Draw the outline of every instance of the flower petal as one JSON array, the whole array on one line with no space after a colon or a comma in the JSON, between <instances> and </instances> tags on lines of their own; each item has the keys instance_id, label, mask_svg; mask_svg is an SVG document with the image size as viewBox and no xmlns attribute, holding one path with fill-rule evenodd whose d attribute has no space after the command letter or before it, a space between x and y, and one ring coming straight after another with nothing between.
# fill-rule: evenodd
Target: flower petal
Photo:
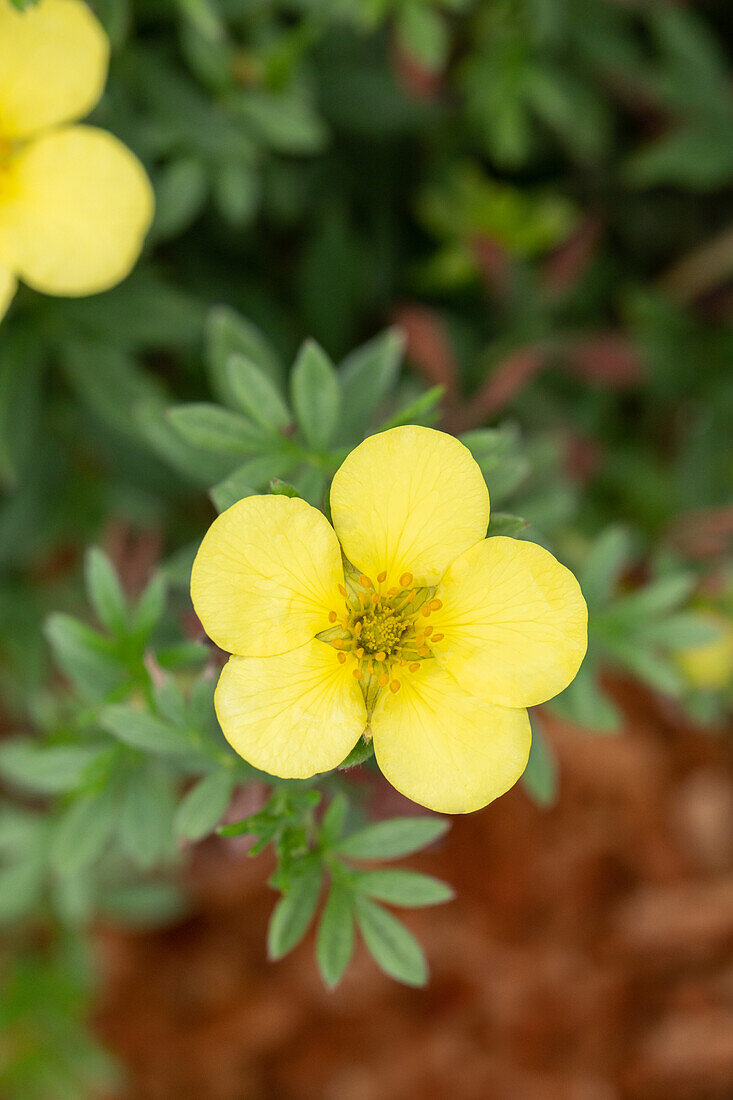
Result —
<instances>
[{"instance_id":1,"label":"flower petal","mask_svg":"<svg viewBox=\"0 0 733 1100\"><path fill-rule=\"evenodd\" d=\"M371 720L376 760L384 775L395 788L415 802L441 813L467 813L479 809L508 790L520 777L526 766L531 742L531 731L527 711L496 706L470 695L433 661L428 661L417 674L405 676L398 694L387 692L380 697Z\"/></svg>"},{"instance_id":2,"label":"flower petal","mask_svg":"<svg viewBox=\"0 0 733 1100\"><path fill-rule=\"evenodd\" d=\"M435 585L454 558L485 536L489 515L489 494L479 467L466 447L452 436L423 426L396 427L365 439L344 461L334 478L330 497L333 523L348 560L374 580L381 571L387 571L386 586L398 584L401 574L410 573L416 586Z\"/></svg>"},{"instance_id":3,"label":"flower petal","mask_svg":"<svg viewBox=\"0 0 733 1100\"><path fill-rule=\"evenodd\" d=\"M9 162L3 184L3 200L0 204L0 252L12 260L18 275L33 288L49 294L76 296L100 292L120 282L129 272L138 257L154 211L153 190L141 164L125 146L109 133L83 125L53 131L28 144Z\"/></svg>"},{"instance_id":4,"label":"flower petal","mask_svg":"<svg viewBox=\"0 0 733 1100\"><path fill-rule=\"evenodd\" d=\"M301 499L276 496L249 496L233 505L216 519L205 536L194 562L191 580L191 593L194 607L207 633L220 648L245 656L269 656L295 649L331 625L327 616L332 609L345 616L345 604L337 586L344 583L340 546L335 534L324 515Z\"/></svg>"},{"instance_id":5,"label":"flower petal","mask_svg":"<svg viewBox=\"0 0 733 1100\"><path fill-rule=\"evenodd\" d=\"M0 262L0 321L3 318L16 291L17 284L12 271Z\"/></svg>"},{"instance_id":6,"label":"flower petal","mask_svg":"<svg viewBox=\"0 0 733 1100\"><path fill-rule=\"evenodd\" d=\"M267 658L232 657L222 672L215 696L216 711L224 735L235 750L254 767L283 778L305 778L337 767L353 748L365 728L366 712L362 691L351 672L338 662L336 652L325 643L315 640L290 652Z\"/></svg>"},{"instance_id":7,"label":"flower petal","mask_svg":"<svg viewBox=\"0 0 733 1100\"><path fill-rule=\"evenodd\" d=\"M88 6L80 0L43 0L36 6L20 13L6 0L0 0L0 137L12 139L26 138L52 126L84 117L98 101L103 90L108 68L109 44L102 27Z\"/></svg>"},{"instance_id":8,"label":"flower petal","mask_svg":"<svg viewBox=\"0 0 733 1100\"><path fill-rule=\"evenodd\" d=\"M496 536L469 549L450 566L435 593L444 606L430 617L435 635L444 634L442 640L431 643L436 658L466 690L502 706L517 707L537 705L558 694L574 679L587 649L587 608L576 578L547 551L534 543Z\"/></svg>"}]
</instances>

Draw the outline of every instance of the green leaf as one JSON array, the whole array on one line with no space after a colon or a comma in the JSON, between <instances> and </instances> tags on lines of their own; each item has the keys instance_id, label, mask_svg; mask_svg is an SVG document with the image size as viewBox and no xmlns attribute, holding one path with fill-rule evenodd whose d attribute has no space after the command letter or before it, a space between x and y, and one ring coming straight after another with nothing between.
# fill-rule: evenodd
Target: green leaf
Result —
<instances>
[{"instance_id":1,"label":"green leaf","mask_svg":"<svg viewBox=\"0 0 733 1100\"><path fill-rule=\"evenodd\" d=\"M153 451L168 465L189 481L206 488L221 478L232 466L232 454L216 452L187 443L168 418L168 410L163 402L145 401L135 405L135 417L140 433Z\"/></svg>"},{"instance_id":2,"label":"green leaf","mask_svg":"<svg viewBox=\"0 0 733 1100\"><path fill-rule=\"evenodd\" d=\"M620 624L645 623L649 617L663 615L674 610L684 602L695 588L696 578L691 574L676 573L661 578L650 583L645 587L616 600L608 610L604 612L603 619L604 624Z\"/></svg>"},{"instance_id":3,"label":"green leaf","mask_svg":"<svg viewBox=\"0 0 733 1100\"><path fill-rule=\"evenodd\" d=\"M43 861L37 856L0 869L0 923L11 923L23 917L36 906L40 899L43 882Z\"/></svg>"},{"instance_id":4,"label":"green leaf","mask_svg":"<svg viewBox=\"0 0 733 1100\"><path fill-rule=\"evenodd\" d=\"M254 363L240 354L234 353L227 362L226 369L230 389L238 408L267 432L276 432L285 427L291 422L291 414L277 388L269 377Z\"/></svg>"},{"instance_id":5,"label":"green leaf","mask_svg":"<svg viewBox=\"0 0 733 1100\"><path fill-rule=\"evenodd\" d=\"M212 832L225 812L230 801L234 784L233 778L229 772L223 769L211 773L199 781L186 795L179 804L175 819L175 828L178 835L192 841L198 840Z\"/></svg>"},{"instance_id":6,"label":"green leaf","mask_svg":"<svg viewBox=\"0 0 733 1100\"><path fill-rule=\"evenodd\" d=\"M108 889L102 892L99 903L101 912L132 926L141 926L146 929L155 924L165 925L179 917L185 912L185 902L178 887L173 884L151 881L135 883Z\"/></svg>"},{"instance_id":7,"label":"green leaf","mask_svg":"<svg viewBox=\"0 0 733 1100\"><path fill-rule=\"evenodd\" d=\"M125 632L127 625L127 607L124 595L116 573L109 559L100 548L92 547L87 552L85 558L85 578L88 595L100 622L112 632L119 635Z\"/></svg>"},{"instance_id":8,"label":"green leaf","mask_svg":"<svg viewBox=\"0 0 733 1100\"><path fill-rule=\"evenodd\" d=\"M491 512L488 535L495 536L515 537L526 531L527 527L529 526L528 521L518 516L509 513L495 512Z\"/></svg>"},{"instance_id":9,"label":"green leaf","mask_svg":"<svg viewBox=\"0 0 733 1100\"><path fill-rule=\"evenodd\" d=\"M30 790L45 794L61 793L74 790L83 785L94 764L108 754L107 746L83 744L42 745L29 738L17 737L4 740L0 746L0 775L8 781Z\"/></svg>"},{"instance_id":10,"label":"green leaf","mask_svg":"<svg viewBox=\"0 0 733 1100\"><path fill-rule=\"evenodd\" d=\"M225 511L240 500L248 496L256 494L257 489L250 484L250 471L248 463L236 470L229 476L211 488L209 495L214 505L219 513Z\"/></svg>"},{"instance_id":11,"label":"green leaf","mask_svg":"<svg viewBox=\"0 0 733 1100\"><path fill-rule=\"evenodd\" d=\"M324 124L302 95L287 93L275 94L255 88L249 88L234 104L242 117L251 126L258 138L276 152L294 155L319 153L328 141L328 132Z\"/></svg>"},{"instance_id":12,"label":"green leaf","mask_svg":"<svg viewBox=\"0 0 733 1100\"><path fill-rule=\"evenodd\" d=\"M244 497L257 493L268 482L279 476L289 473L297 461L288 452L284 451L269 451L249 460L241 465L228 477L221 481L211 489L209 495L220 513Z\"/></svg>"},{"instance_id":13,"label":"green leaf","mask_svg":"<svg viewBox=\"0 0 733 1100\"><path fill-rule=\"evenodd\" d=\"M421 946L414 937L397 918L377 904L360 895L356 900L356 915L360 930L368 949L379 967L389 976L405 984L418 987L426 984L428 976L427 964Z\"/></svg>"},{"instance_id":14,"label":"green leaf","mask_svg":"<svg viewBox=\"0 0 733 1100\"><path fill-rule=\"evenodd\" d=\"M337 376L330 359L314 340L306 340L299 351L291 376L291 389L293 405L299 425L308 444L317 449L324 449L331 443L339 415L341 400Z\"/></svg>"},{"instance_id":15,"label":"green leaf","mask_svg":"<svg viewBox=\"0 0 733 1100\"><path fill-rule=\"evenodd\" d=\"M257 426L240 414L213 404L195 403L170 408L167 417L176 430L185 441L193 446L216 452L224 452L228 454L258 454L268 442L267 436Z\"/></svg>"},{"instance_id":16,"label":"green leaf","mask_svg":"<svg viewBox=\"0 0 733 1100\"><path fill-rule=\"evenodd\" d=\"M338 380L341 396L341 414L339 418L338 438L345 444L362 437L380 403L392 390L398 377L405 344L405 337L401 330L393 328L377 336L352 352L340 363L338 370Z\"/></svg>"},{"instance_id":17,"label":"green leaf","mask_svg":"<svg viewBox=\"0 0 733 1100\"><path fill-rule=\"evenodd\" d=\"M450 901L455 895L453 889L447 884L431 876L410 870L387 868L361 872L355 880L356 889L362 893L393 905L412 907L430 906Z\"/></svg>"},{"instance_id":18,"label":"green leaf","mask_svg":"<svg viewBox=\"0 0 733 1100\"><path fill-rule=\"evenodd\" d=\"M619 732L623 723L622 716L611 699L605 695L598 685L593 665L586 659L575 678L565 690L548 704L551 710L594 732L609 734Z\"/></svg>"},{"instance_id":19,"label":"green leaf","mask_svg":"<svg viewBox=\"0 0 733 1100\"><path fill-rule=\"evenodd\" d=\"M435 421L437 414L437 407L444 392L444 387L439 385L429 389L404 406L380 426L380 431L399 426L413 423L430 424Z\"/></svg>"},{"instance_id":20,"label":"green leaf","mask_svg":"<svg viewBox=\"0 0 733 1100\"><path fill-rule=\"evenodd\" d=\"M44 633L52 649L55 663L66 674L83 697L97 699L102 698L121 684L125 674L123 667L111 653L109 642L98 633L72 617L62 613L52 613L44 623Z\"/></svg>"},{"instance_id":21,"label":"green leaf","mask_svg":"<svg viewBox=\"0 0 733 1100\"><path fill-rule=\"evenodd\" d=\"M595 540L578 575L582 591L589 606L595 608L605 606L612 597L622 571L629 561L631 554L631 536L629 531L621 526L610 526Z\"/></svg>"},{"instance_id":22,"label":"green leaf","mask_svg":"<svg viewBox=\"0 0 733 1100\"><path fill-rule=\"evenodd\" d=\"M353 908L350 894L341 886L333 884L319 923L316 947L316 955L318 966L324 982L332 990L338 985L353 955L355 939Z\"/></svg>"},{"instance_id":23,"label":"green leaf","mask_svg":"<svg viewBox=\"0 0 733 1100\"><path fill-rule=\"evenodd\" d=\"M155 178L155 194L156 202L155 219L149 235L151 243L166 240L177 236L186 230L200 213L206 201L208 185L205 169L201 161L191 156L170 162L159 171Z\"/></svg>"},{"instance_id":24,"label":"green leaf","mask_svg":"<svg viewBox=\"0 0 733 1100\"><path fill-rule=\"evenodd\" d=\"M666 649L672 649L702 646L715 641L720 635L720 627L702 614L682 611L654 622L642 624L637 635L646 644L658 645Z\"/></svg>"},{"instance_id":25,"label":"green leaf","mask_svg":"<svg viewBox=\"0 0 733 1100\"><path fill-rule=\"evenodd\" d=\"M134 635L141 639L147 639L161 620L165 608L167 589L167 581L164 573L158 572L152 578L144 590L132 615L131 630Z\"/></svg>"},{"instance_id":26,"label":"green leaf","mask_svg":"<svg viewBox=\"0 0 733 1100\"><path fill-rule=\"evenodd\" d=\"M326 846L331 846L337 841L343 830L349 808L348 799L341 791L332 800L322 819L321 825L322 839Z\"/></svg>"},{"instance_id":27,"label":"green leaf","mask_svg":"<svg viewBox=\"0 0 733 1100\"><path fill-rule=\"evenodd\" d=\"M343 839L337 847L340 854L353 859L383 859L399 857L411 854L427 846L445 834L450 824L446 818L421 816L423 817L398 817L371 824Z\"/></svg>"},{"instance_id":28,"label":"green leaf","mask_svg":"<svg viewBox=\"0 0 733 1100\"><path fill-rule=\"evenodd\" d=\"M271 478L268 488L270 495L280 495L292 498L299 498L300 494L294 486L278 478Z\"/></svg>"},{"instance_id":29,"label":"green leaf","mask_svg":"<svg viewBox=\"0 0 733 1100\"><path fill-rule=\"evenodd\" d=\"M167 754L190 754L194 747L189 739L172 725L146 712L139 710L128 704L114 704L103 709L100 719L101 726L123 743L133 748L148 752Z\"/></svg>"},{"instance_id":30,"label":"green leaf","mask_svg":"<svg viewBox=\"0 0 733 1100\"><path fill-rule=\"evenodd\" d=\"M232 355L240 355L255 365L275 383L281 382L284 372L279 357L269 341L257 327L227 306L213 307L208 316L206 326L207 348L207 364L213 390L219 399L234 408L238 406L228 378L227 365Z\"/></svg>"},{"instance_id":31,"label":"green leaf","mask_svg":"<svg viewBox=\"0 0 733 1100\"><path fill-rule=\"evenodd\" d=\"M255 218L260 208L263 194L261 173L259 169L245 163L230 162L223 164L217 173L214 182L214 197L221 214L230 224L239 228L249 225Z\"/></svg>"},{"instance_id":32,"label":"green leaf","mask_svg":"<svg viewBox=\"0 0 733 1100\"><path fill-rule=\"evenodd\" d=\"M292 879L287 890L275 906L269 923L267 936L269 957L274 960L281 958L295 947L305 934L311 922L320 896L322 881L322 866L317 859L303 862Z\"/></svg>"},{"instance_id":33,"label":"green leaf","mask_svg":"<svg viewBox=\"0 0 733 1100\"><path fill-rule=\"evenodd\" d=\"M557 800L558 779L556 758L540 727L538 719L532 715L532 743L528 763L522 777L522 782L533 800L541 806L548 807L554 805Z\"/></svg>"},{"instance_id":34,"label":"green leaf","mask_svg":"<svg viewBox=\"0 0 733 1100\"><path fill-rule=\"evenodd\" d=\"M116 793L113 788L107 787L98 793L81 797L72 802L54 827L50 856L50 864L60 875L65 876L76 874L91 864L100 856L112 835L117 823L117 804Z\"/></svg>"},{"instance_id":35,"label":"green leaf","mask_svg":"<svg viewBox=\"0 0 733 1100\"><path fill-rule=\"evenodd\" d=\"M176 807L170 780L156 771L150 769L131 775L124 795L119 823L121 847L139 868L147 869L158 863L170 860L175 853L173 822Z\"/></svg>"},{"instance_id":36,"label":"green leaf","mask_svg":"<svg viewBox=\"0 0 733 1100\"><path fill-rule=\"evenodd\" d=\"M429 71L440 71L446 63L450 43L445 22L440 13L417 2L410 2L401 7L396 27L399 42L404 50L420 65Z\"/></svg>"}]
</instances>

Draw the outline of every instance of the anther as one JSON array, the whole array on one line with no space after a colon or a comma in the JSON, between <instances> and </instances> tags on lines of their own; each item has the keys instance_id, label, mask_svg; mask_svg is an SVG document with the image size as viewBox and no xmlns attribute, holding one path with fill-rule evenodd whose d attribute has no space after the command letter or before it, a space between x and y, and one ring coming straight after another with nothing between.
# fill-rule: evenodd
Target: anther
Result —
<instances>
[{"instance_id":1,"label":"anther","mask_svg":"<svg viewBox=\"0 0 733 1100\"><path fill-rule=\"evenodd\" d=\"M356 654L359 659L361 659L364 655L364 650L361 646L356 649Z\"/></svg>"},{"instance_id":2,"label":"anther","mask_svg":"<svg viewBox=\"0 0 733 1100\"><path fill-rule=\"evenodd\" d=\"M373 583L369 577L362 573L359 578L359 582L362 587L367 588L373 588Z\"/></svg>"},{"instance_id":3,"label":"anther","mask_svg":"<svg viewBox=\"0 0 733 1100\"><path fill-rule=\"evenodd\" d=\"M344 598L348 595L347 594L346 588L342 584L338 584L338 590Z\"/></svg>"},{"instance_id":4,"label":"anther","mask_svg":"<svg viewBox=\"0 0 733 1100\"><path fill-rule=\"evenodd\" d=\"M354 625L353 629L355 634L357 637L360 635L363 628L363 622L359 619Z\"/></svg>"},{"instance_id":5,"label":"anther","mask_svg":"<svg viewBox=\"0 0 733 1100\"><path fill-rule=\"evenodd\" d=\"M433 635L431 640L434 644L442 641L445 635L442 633L438 633Z\"/></svg>"},{"instance_id":6,"label":"anther","mask_svg":"<svg viewBox=\"0 0 733 1100\"><path fill-rule=\"evenodd\" d=\"M388 685L389 679L389 675L386 673L382 673L378 678L378 683L380 687L384 687Z\"/></svg>"},{"instance_id":7,"label":"anther","mask_svg":"<svg viewBox=\"0 0 733 1100\"><path fill-rule=\"evenodd\" d=\"M343 640L338 638L332 640L331 643L332 647L338 650L342 650L346 648L345 644Z\"/></svg>"},{"instance_id":8,"label":"anther","mask_svg":"<svg viewBox=\"0 0 733 1100\"><path fill-rule=\"evenodd\" d=\"M424 627L423 632L424 636L427 637L431 634L434 628L433 624L429 624Z\"/></svg>"},{"instance_id":9,"label":"anther","mask_svg":"<svg viewBox=\"0 0 733 1100\"><path fill-rule=\"evenodd\" d=\"M424 617L428 617L431 613L431 603L425 603L420 610L420 612Z\"/></svg>"},{"instance_id":10,"label":"anther","mask_svg":"<svg viewBox=\"0 0 733 1100\"><path fill-rule=\"evenodd\" d=\"M387 590L387 595L390 596L394 596L399 594L400 590L398 587L392 587Z\"/></svg>"},{"instance_id":11,"label":"anther","mask_svg":"<svg viewBox=\"0 0 733 1100\"><path fill-rule=\"evenodd\" d=\"M406 601L408 604L413 602L415 598L417 593L415 589L414 589L412 590L411 590L407 597Z\"/></svg>"},{"instance_id":12,"label":"anther","mask_svg":"<svg viewBox=\"0 0 733 1100\"><path fill-rule=\"evenodd\" d=\"M426 656L431 652L428 646L423 645L419 647L417 651L418 655L422 657Z\"/></svg>"},{"instance_id":13,"label":"anther","mask_svg":"<svg viewBox=\"0 0 733 1100\"><path fill-rule=\"evenodd\" d=\"M335 611L330 611L328 615L329 622L334 623L336 622L338 617Z\"/></svg>"},{"instance_id":14,"label":"anther","mask_svg":"<svg viewBox=\"0 0 733 1100\"><path fill-rule=\"evenodd\" d=\"M420 665L418 661L409 665L409 669L412 673L416 672L420 669Z\"/></svg>"},{"instance_id":15,"label":"anther","mask_svg":"<svg viewBox=\"0 0 733 1100\"><path fill-rule=\"evenodd\" d=\"M352 674L358 681L362 681L364 677L362 672L358 669L353 669Z\"/></svg>"},{"instance_id":16,"label":"anther","mask_svg":"<svg viewBox=\"0 0 733 1100\"><path fill-rule=\"evenodd\" d=\"M437 611L443 607L441 599L434 598L430 600L429 605L432 611Z\"/></svg>"},{"instance_id":17,"label":"anther","mask_svg":"<svg viewBox=\"0 0 733 1100\"><path fill-rule=\"evenodd\" d=\"M383 571L378 574L377 575L377 579L378 583L383 583L386 579L387 574L386 571Z\"/></svg>"},{"instance_id":18,"label":"anther","mask_svg":"<svg viewBox=\"0 0 733 1100\"><path fill-rule=\"evenodd\" d=\"M404 572L400 577L400 583L403 588L408 588L412 584L413 578L413 574L409 572Z\"/></svg>"},{"instance_id":19,"label":"anther","mask_svg":"<svg viewBox=\"0 0 733 1100\"><path fill-rule=\"evenodd\" d=\"M378 662L384 661L386 658L386 651L381 650L375 654L375 660Z\"/></svg>"},{"instance_id":20,"label":"anther","mask_svg":"<svg viewBox=\"0 0 733 1100\"><path fill-rule=\"evenodd\" d=\"M347 659L347 656L345 652L340 652L337 654L338 660L341 664L345 664Z\"/></svg>"},{"instance_id":21,"label":"anther","mask_svg":"<svg viewBox=\"0 0 733 1100\"><path fill-rule=\"evenodd\" d=\"M396 694L400 689L401 685L400 681L395 679L396 680L392 680L389 686L392 693Z\"/></svg>"}]
</instances>

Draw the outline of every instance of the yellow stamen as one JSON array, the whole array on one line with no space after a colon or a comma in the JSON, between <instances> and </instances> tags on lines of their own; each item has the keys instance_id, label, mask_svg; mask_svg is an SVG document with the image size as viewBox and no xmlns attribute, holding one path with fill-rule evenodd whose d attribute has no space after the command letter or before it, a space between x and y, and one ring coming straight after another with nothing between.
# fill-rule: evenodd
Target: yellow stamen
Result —
<instances>
[{"instance_id":1,"label":"yellow stamen","mask_svg":"<svg viewBox=\"0 0 733 1100\"><path fill-rule=\"evenodd\" d=\"M429 624L424 627L423 633L425 637L429 637L435 627L431 624Z\"/></svg>"},{"instance_id":2,"label":"yellow stamen","mask_svg":"<svg viewBox=\"0 0 733 1100\"><path fill-rule=\"evenodd\" d=\"M344 598L348 595L347 594L346 588L342 584L338 584L338 590Z\"/></svg>"},{"instance_id":3,"label":"yellow stamen","mask_svg":"<svg viewBox=\"0 0 733 1100\"><path fill-rule=\"evenodd\" d=\"M378 678L378 683L380 687L384 687L388 685L389 679L389 675L386 673L382 673Z\"/></svg>"},{"instance_id":4,"label":"yellow stamen","mask_svg":"<svg viewBox=\"0 0 733 1100\"><path fill-rule=\"evenodd\" d=\"M359 578L359 582L362 587L369 588L374 588L373 583L369 577L362 573Z\"/></svg>"},{"instance_id":5,"label":"yellow stamen","mask_svg":"<svg viewBox=\"0 0 733 1100\"><path fill-rule=\"evenodd\" d=\"M429 647L424 645L419 647L417 651L418 655L422 657L427 656L430 652Z\"/></svg>"},{"instance_id":6,"label":"yellow stamen","mask_svg":"<svg viewBox=\"0 0 733 1100\"><path fill-rule=\"evenodd\" d=\"M386 658L386 652L382 650L375 654L375 660L378 662L384 661Z\"/></svg>"},{"instance_id":7,"label":"yellow stamen","mask_svg":"<svg viewBox=\"0 0 733 1100\"><path fill-rule=\"evenodd\" d=\"M413 574L409 572L404 572L400 577L400 583L403 588L408 588L412 584L413 580Z\"/></svg>"},{"instance_id":8,"label":"yellow stamen","mask_svg":"<svg viewBox=\"0 0 733 1100\"><path fill-rule=\"evenodd\" d=\"M386 571L383 571L378 574L377 575L377 579L378 583L383 583L386 579L387 574Z\"/></svg>"},{"instance_id":9,"label":"yellow stamen","mask_svg":"<svg viewBox=\"0 0 733 1100\"><path fill-rule=\"evenodd\" d=\"M364 650L361 646L356 649L356 654L359 659L361 659L364 655Z\"/></svg>"},{"instance_id":10,"label":"yellow stamen","mask_svg":"<svg viewBox=\"0 0 733 1100\"><path fill-rule=\"evenodd\" d=\"M394 596L399 594L400 590L400 589L396 587L392 587L387 590L387 595L390 596Z\"/></svg>"},{"instance_id":11,"label":"yellow stamen","mask_svg":"<svg viewBox=\"0 0 733 1100\"><path fill-rule=\"evenodd\" d=\"M414 673L420 669L420 665L418 661L409 665L409 670Z\"/></svg>"},{"instance_id":12,"label":"yellow stamen","mask_svg":"<svg viewBox=\"0 0 733 1100\"><path fill-rule=\"evenodd\" d=\"M395 679L396 680L392 680L389 686L392 693L396 694L400 689L401 685L400 681Z\"/></svg>"},{"instance_id":13,"label":"yellow stamen","mask_svg":"<svg viewBox=\"0 0 733 1100\"><path fill-rule=\"evenodd\" d=\"M442 641L445 635L442 633L438 633L433 635L431 640L434 644Z\"/></svg>"},{"instance_id":14,"label":"yellow stamen","mask_svg":"<svg viewBox=\"0 0 733 1100\"><path fill-rule=\"evenodd\" d=\"M354 632L357 637L360 635L363 628L363 622L359 619L354 626Z\"/></svg>"},{"instance_id":15,"label":"yellow stamen","mask_svg":"<svg viewBox=\"0 0 733 1100\"><path fill-rule=\"evenodd\" d=\"M338 650L342 650L346 648L346 643L341 639L332 639L331 643L332 647Z\"/></svg>"},{"instance_id":16,"label":"yellow stamen","mask_svg":"<svg viewBox=\"0 0 733 1100\"><path fill-rule=\"evenodd\" d=\"M436 611L440 610L443 605L441 600L436 598L432 598L429 604L431 610Z\"/></svg>"},{"instance_id":17,"label":"yellow stamen","mask_svg":"<svg viewBox=\"0 0 733 1100\"><path fill-rule=\"evenodd\" d=\"M336 612L332 610L332 611L329 612L328 616L329 622L334 623L337 621L337 616Z\"/></svg>"},{"instance_id":18,"label":"yellow stamen","mask_svg":"<svg viewBox=\"0 0 733 1100\"><path fill-rule=\"evenodd\" d=\"M337 654L338 660L341 664L345 664L347 659L347 656L345 652L340 652Z\"/></svg>"},{"instance_id":19,"label":"yellow stamen","mask_svg":"<svg viewBox=\"0 0 733 1100\"><path fill-rule=\"evenodd\" d=\"M358 681L362 681L364 677L362 672L358 669L353 669L352 674Z\"/></svg>"}]
</instances>

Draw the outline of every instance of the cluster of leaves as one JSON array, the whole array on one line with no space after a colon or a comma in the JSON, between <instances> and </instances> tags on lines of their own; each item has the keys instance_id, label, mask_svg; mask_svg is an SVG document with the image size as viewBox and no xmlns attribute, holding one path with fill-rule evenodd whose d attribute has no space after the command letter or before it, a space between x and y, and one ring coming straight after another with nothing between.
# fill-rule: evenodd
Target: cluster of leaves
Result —
<instances>
[{"instance_id":1,"label":"cluster of leaves","mask_svg":"<svg viewBox=\"0 0 733 1100\"><path fill-rule=\"evenodd\" d=\"M382 860L410 854L438 839L448 827L444 818L399 818L341 833L358 812L351 804L346 786L336 794L319 824L314 815L323 794L315 785L275 780L256 771L229 748L215 720L212 666L200 667L210 651L198 642L168 639L164 615L165 575L156 574L134 607L128 605L109 559L96 547L86 556L86 589L103 632L67 615L53 614L47 622L47 635L57 663L73 688L73 697L48 715L44 736L17 735L0 742L0 777L17 795L46 800L43 809L9 801L0 805L0 921L8 924L51 916L72 929L99 915L134 923L171 920L185 908L173 876L184 845L211 835L226 812L237 788L257 778L275 786L270 799L260 812L218 830L221 836L252 835L254 856L271 844L279 862L271 883L284 894L273 913L268 941L271 958L280 958L298 943L314 915L326 871L332 884L319 928L317 960L327 985L336 986L353 954L355 918L372 955L388 975L410 984L424 984L428 969L420 947L408 931L373 899L410 907L436 904L453 896L447 886L417 872L396 869L358 870L350 860Z\"/></svg>"},{"instance_id":2,"label":"cluster of leaves","mask_svg":"<svg viewBox=\"0 0 733 1100\"><path fill-rule=\"evenodd\" d=\"M451 900L453 892L445 883L418 871L392 868L361 868L360 861L376 862L411 855L440 838L448 827L446 819L438 817L399 817L348 830L351 808L345 791L336 793L319 822L315 814L322 796L318 790L279 789L261 811L237 823L219 828L222 836L236 836L245 833L257 838L251 852L256 855L270 843L278 859L278 869L270 881L283 895L273 911L268 930L268 953L272 959L281 959L301 941L312 922L327 878L328 888L316 935L316 960L325 985L332 988L339 983L354 953L356 924L373 959L387 975L406 984L420 986L428 980L427 964L419 943L398 919L378 903L410 907L435 905Z\"/></svg>"}]
</instances>

